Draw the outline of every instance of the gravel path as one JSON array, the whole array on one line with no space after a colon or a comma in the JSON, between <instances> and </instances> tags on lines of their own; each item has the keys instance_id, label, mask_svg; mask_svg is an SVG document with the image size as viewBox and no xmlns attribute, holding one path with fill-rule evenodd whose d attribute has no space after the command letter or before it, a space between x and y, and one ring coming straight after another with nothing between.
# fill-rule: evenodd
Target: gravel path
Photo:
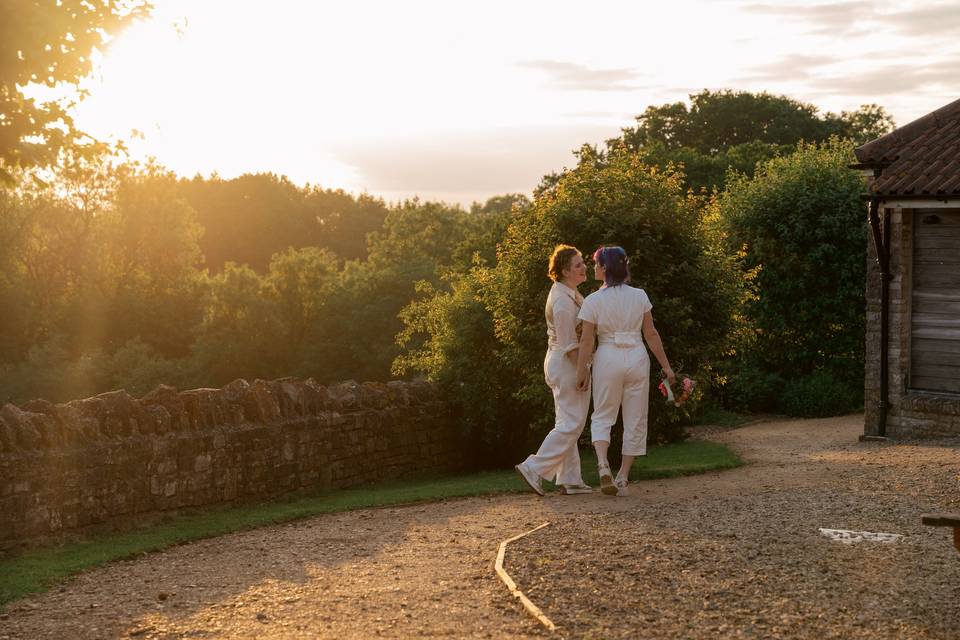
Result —
<instances>
[{"instance_id":1,"label":"gravel path","mask_svg":"<svg viewBox=\"0 0 960 640\"><path fill-rule=\"evenodd\" d=\"M857 442L862 415L837 419L765 422L705 436L728 443L751 464L738 470L631 485L630 497L518 495L338 514L193 543L82 574L50 593L15 602L0 611L0 639L79 638L363 638L382 637L549 638L509 594L491 569L499 542L548 520L553 524L510 545L505 568L568 638L960 638L960 554L953 550L948 530L922 527L918 515L934 509L960 510L960 441L895 445ZM906 537L898 544L839 544L818 536L817 527L900 533Z\"/></svg>"}]
</instances>

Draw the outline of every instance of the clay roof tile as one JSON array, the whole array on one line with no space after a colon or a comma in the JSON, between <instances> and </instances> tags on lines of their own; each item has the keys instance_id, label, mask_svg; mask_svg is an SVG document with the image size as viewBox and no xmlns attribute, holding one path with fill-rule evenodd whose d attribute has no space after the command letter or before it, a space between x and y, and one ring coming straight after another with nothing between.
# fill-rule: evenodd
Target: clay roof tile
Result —
<instances>
[{"instance_id":1,"label":"clay roof tile","mask_svg":"<svg viewBox=\"0 0 960 640\"><path fill-rule=\"evenodd\" d=\"M930 195L960 195L960 100L957 100L854 150L861 165L883 167L880 177L874 180L870 187L870 194L882 196L899 195L909 196Z\"/></svg>"}]
</instances>

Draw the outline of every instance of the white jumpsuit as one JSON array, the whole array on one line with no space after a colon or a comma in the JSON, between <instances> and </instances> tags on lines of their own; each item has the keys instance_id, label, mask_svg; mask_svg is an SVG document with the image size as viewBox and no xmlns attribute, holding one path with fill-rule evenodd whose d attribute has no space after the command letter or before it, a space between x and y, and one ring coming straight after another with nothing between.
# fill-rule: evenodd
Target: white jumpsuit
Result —
<instances>
[{"instance_id":1,"label":"white jumpsuit","mask_svg":"<svg viewBox=\"0 0 960 640\"><path fill-rule=\"evenodd\" d=\"M616 286L603 287L586 298L579 313L579 318L596 326L598 345L593 364L593 412L591 418L591 441L610 441L610 431L622 406L624 430L622 454L626 455L641 456L646 454L650 360L642 338L642 323L645 314L653 308L646 293L642 290L624 284Z\"/></svg>"},{"instance_id":2,"label":"white jumpsuit","mask_svg":"<svg viewBox=\"0 0 960 640\"><path fill-rule=\"evenodd\" d=\"M555 426L546 436L537 453L528 457L526 463L539 477L564 485L583 485L577 441L584 428L589 406L589 392L576 390L576 365L566 353L578 347L578 338L576 333L577 315L583 299L578 292L559 282L555 282L548 296L545 310L548 339L548 348L544 363L545 380L553 393L555 409Z\"/></svg>"}]
</instances>

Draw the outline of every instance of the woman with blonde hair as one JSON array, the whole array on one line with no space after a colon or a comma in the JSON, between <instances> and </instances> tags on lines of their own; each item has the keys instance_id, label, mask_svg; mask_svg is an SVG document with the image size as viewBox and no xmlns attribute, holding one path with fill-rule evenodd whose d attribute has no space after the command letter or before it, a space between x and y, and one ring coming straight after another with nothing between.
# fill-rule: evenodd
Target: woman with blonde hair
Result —
<instances>
[{"instance_id":1,"label":"woman with blonde hair","mask_svg":"<svg viewBox=\"0 0 960 640\"><path fill-rule=\"evenodd\" d=\"M544 363L545 380L553 393L555 412L555 426L547 435L537 452L515 467L522 478L539 495L545 495L540 480L545 478L556 483L563 494L589 493L593 490L582 481L577 441L585 425L590 399L588 389L577 389L578 334L579 326L578 315L583 298L576 288L586 280L586 266L580 253L575 247L561 244L555 248L549 262L548 274L554 282L547 299L545 311L548 340L548 347Z\"/></svg>"},{"instance_id":2,"label":"woman with blonde hair","mask_svg":"<svg viewBox=\"0 0 960 640\"><path fill-rule=\"evenodd\" d=\"M626 496L630 469L636 456L646 455L650 360L643 340L660 364L670 384L674 384L676 377L668 360L651 314L652 304L644 290L629 286L628 258L624 250L616 245L597 249L594 255L595 279L604 281L604 285L585 299L578 315L583 324L577 367L577 388L585 392L591 383L587 356L593 352L595 335L599 343L594 359L593 390L593 412L591 418L591 438L596 451L602 492L608 495ZM623 420L623 441L621 466L614 480L607 457L611 430L621 409Z\"/></svg>"}]
</instances>

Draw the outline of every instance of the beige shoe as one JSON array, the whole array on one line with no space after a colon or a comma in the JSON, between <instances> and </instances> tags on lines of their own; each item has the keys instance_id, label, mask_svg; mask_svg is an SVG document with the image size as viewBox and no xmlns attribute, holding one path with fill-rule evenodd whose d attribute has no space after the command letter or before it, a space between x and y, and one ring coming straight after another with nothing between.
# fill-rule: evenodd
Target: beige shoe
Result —
<instances>
[{"instance_id":1,"label":"beige shoe","mask_svg":"<svg viewBox=\"0 0 960 640\"><path fill-rule=\"evenodd\" d=\"M561 485L559 489L560 494L564 495L587 494L592 493L593 488L585 484L582 483L578 484L569 484Z\"/></svg>"},{"instance_id":2,"label":"beige shoe","mask_svg":"<svg viewBox=\"0 0 960 640\"><path fill-rule=\"evenodd\" d=\"M598 472L600 477L601 489L603 494L612 496L617 495L617 488L614 483L612 473L608 464L598 464Z\"/></svg>"}]
</instances>

